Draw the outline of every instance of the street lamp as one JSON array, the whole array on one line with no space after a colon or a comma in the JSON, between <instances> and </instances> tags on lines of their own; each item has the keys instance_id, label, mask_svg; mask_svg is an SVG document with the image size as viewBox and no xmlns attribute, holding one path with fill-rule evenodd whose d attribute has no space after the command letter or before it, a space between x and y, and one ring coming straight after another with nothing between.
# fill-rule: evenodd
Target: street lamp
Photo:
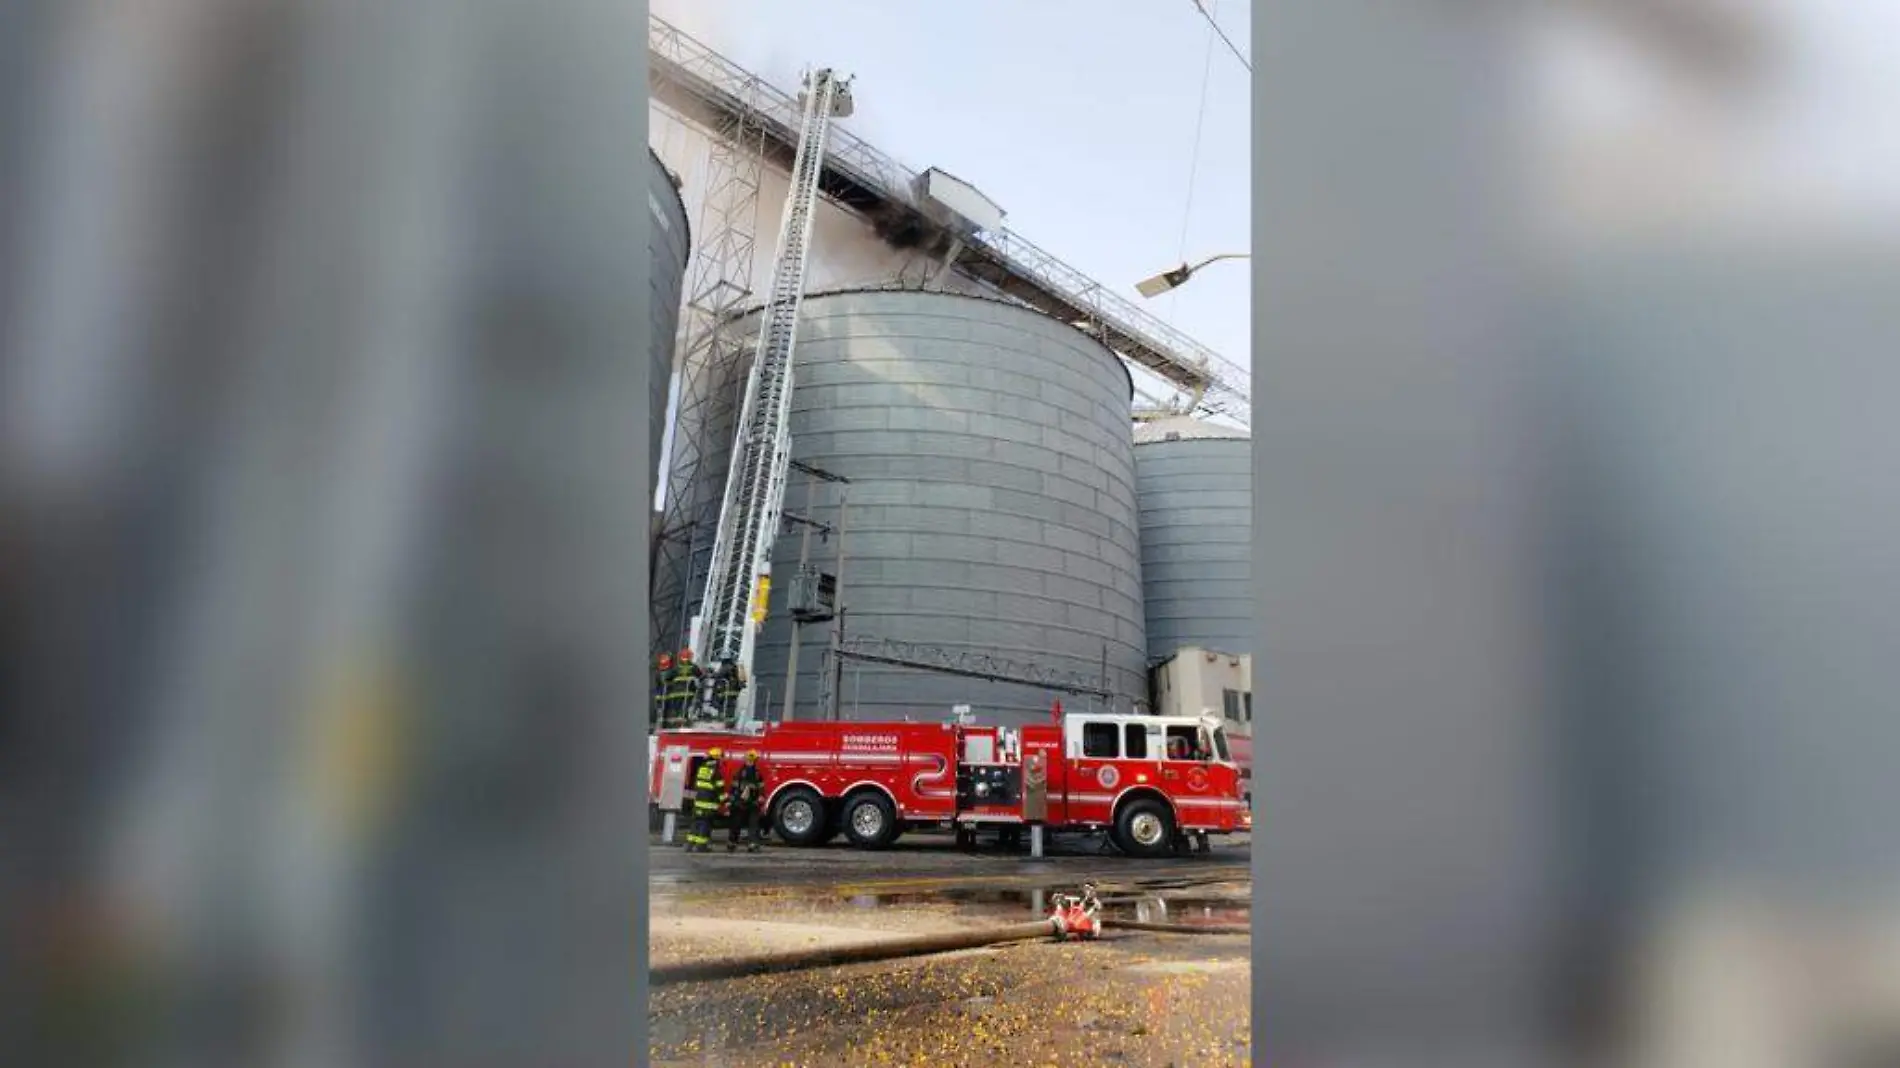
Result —
<instances>
[{"instance_id":1,"label":"street lamp","mask_svg":"<svg viewBox=\"0 0 1900 1068\"><path fill-rule=\"evenodd\" d=\"M1215 262L1223 260L1251 258L1249 253L1223 253L1211 257L1191 266L1184 263L1181 267L1167 271L1138 283L1135 287L1144 298L1152 298L1182 285L1196 272Z\"/></svg>"}]
</instances>

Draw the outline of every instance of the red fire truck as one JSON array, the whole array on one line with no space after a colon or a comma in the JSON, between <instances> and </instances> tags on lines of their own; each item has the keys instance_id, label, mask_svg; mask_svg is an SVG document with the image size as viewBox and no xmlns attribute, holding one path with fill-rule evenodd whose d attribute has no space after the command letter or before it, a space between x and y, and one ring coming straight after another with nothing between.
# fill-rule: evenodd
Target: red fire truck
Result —
<instances>
[{"instance_id":1,"label":"red fire truck","mask_svg":"<svg viewBox=\"0 0 1900 1068\"><path fill-rule=\"evenodd\" d=\"M949 826L967 834L983 828L1011 831L1037 823L1052 831L1106 830L1120 850L1138 857L1166 856L1188 833L1234 833L1252 828L1239 770L1219 718L1057 712L1053 722L1010 728L963 723L867 722L769 723L757 732L725 730L668 730L650 738L649 796L656 808L678 809L696 765L717 747L729 782L749 749L759 751L770 832L789 845L823 844L840 832L858 848L886 848L906 829Z\"/></svg>"}]
</instances>

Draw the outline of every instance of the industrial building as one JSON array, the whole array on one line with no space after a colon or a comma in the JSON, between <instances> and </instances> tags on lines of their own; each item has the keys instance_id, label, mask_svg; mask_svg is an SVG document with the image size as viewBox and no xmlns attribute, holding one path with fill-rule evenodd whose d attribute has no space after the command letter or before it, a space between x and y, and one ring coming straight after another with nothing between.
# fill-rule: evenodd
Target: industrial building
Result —
<instances>
[{"instance_id":1,"label":"industrial building","mask_svg":"<svg viewBox=\"0 0 1900 1068\"><path fill-rule=\"evenodd\" d=\"M655 655L696 644L731 619L749 632L729 650L747 666L739 719L944 719L959 705L1006 724L1047 716L1054 697L1078 707L1153 708L1156 669L1188 646L1251 661L1246 373L1005 227L1006 209L945 168L909 169L850 133L850 80L817 71L799 93L782 92L657 16L650 19L651 145L654 156L654 331L652 419L666 458L652 470L656 512L651 581ZM760 574L732 578L744 553Z\"/></svg>"}]
</instances>

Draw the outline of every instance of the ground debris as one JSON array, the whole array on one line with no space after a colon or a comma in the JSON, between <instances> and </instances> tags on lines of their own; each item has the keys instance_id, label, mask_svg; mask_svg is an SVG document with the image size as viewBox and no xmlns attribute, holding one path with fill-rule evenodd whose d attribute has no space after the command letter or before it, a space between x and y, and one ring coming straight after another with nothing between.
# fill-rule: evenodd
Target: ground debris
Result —
<instances>
[{"instance_id":1,"label":"ground debris","mask_svg":"<svg viewBox=\"0 0 1900 1068\"><path fill-rule=\"evenodd\" d=\"M1247 974L1130 976L1112 986L1066 983L1078 962L1048 963L1039 958L1085 946L1015 946L994 961L947 961L908 971L895 983L888 967L876 964L693 985L668 1004L656 997L653 1014L654 1064L699 1063L709 1054L723 1065L816 1065L973 1064L1005 1059L1019 1064L1220 1065L1247 1063ZM678 1027L692 1018L743 1021L744 1027ZM669 1046L668 1035L690 1030L694 1036Z\"/></svg>"},{"instance_id":2,"label":"ground debris","mask_svg":"<svg viewBox=\"0 0 1900 1068\"><path fill-rule=\"evenodd\" d=\"M1250 1055L1249 986L1246 939L1115 934L1094 943L1033 942L977 951L655 988L650 999L651 1062L663 1068L690 1065L754 1066L967 1065L1000 1063L1078 1068L1082 1066L1243 1065ZM900 892L867 884L846 890L835 886L816 897L775 888L742 893L654 895L652 908L654 961L676 954L759 952L755 929L786 949L844 937L870 938L997 923L995 903L929 901L910 878Z\"/></svg>"}]
</instances>

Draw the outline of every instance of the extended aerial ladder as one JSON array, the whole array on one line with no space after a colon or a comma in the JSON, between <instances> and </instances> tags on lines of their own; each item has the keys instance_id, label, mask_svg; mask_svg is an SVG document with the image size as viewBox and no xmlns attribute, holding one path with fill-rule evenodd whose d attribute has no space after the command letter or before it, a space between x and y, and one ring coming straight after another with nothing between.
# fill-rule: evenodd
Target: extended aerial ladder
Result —
<instances>
[{"instance_id":1,"label":"extended aerial ladder","mask_svg":"<svg viewBox=\"0 0 1900 1068\"><path fill-rule=\"evenodd\" d=\"M712 558L700 610L693 622L690 647L706 674L693 709L693 719L750 722L756 691L749 685L755 641L769 595L771 557L780 524L791 451L789 419L793 382L793 350L830 121L853 111L849 82L826 68L805 75L803 114L768 300L762 309L759 338L733 443ZM737 698L722 702L719 692L738 686Z\"/></svg>"}]
</instances>

